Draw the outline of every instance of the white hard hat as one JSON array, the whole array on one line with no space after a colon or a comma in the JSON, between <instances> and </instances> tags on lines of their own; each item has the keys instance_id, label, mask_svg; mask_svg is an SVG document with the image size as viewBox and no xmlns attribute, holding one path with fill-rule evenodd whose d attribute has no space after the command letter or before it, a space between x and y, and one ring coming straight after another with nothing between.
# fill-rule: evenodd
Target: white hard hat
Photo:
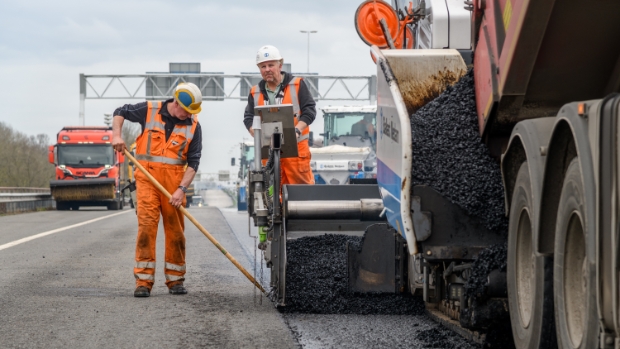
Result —
<instances>
[{"instance_id":1,"label":"white hard hat","mask_svg":"<svg viewBox=\"0 0 620 349\"><path fill-rule=\"evenodd\" d=\"M265 45L258 50L256 58L256 63L257 65L261 63L266 61L281 60L283 59L279 51L276 47L269 45Z\"/></svg>"},{"instance_id":2,"label":"white hard hat","mask_svg":"<svg viewBox=\"0 0 620 349\"><path fill-rule=\"evenodd\" d=\"M196 114L200 113L201 109L202 95L200 90L195 84L191 83L179 83L174 92L174 98L182 108L191 114Z\"/></svg>"}]
</instances>

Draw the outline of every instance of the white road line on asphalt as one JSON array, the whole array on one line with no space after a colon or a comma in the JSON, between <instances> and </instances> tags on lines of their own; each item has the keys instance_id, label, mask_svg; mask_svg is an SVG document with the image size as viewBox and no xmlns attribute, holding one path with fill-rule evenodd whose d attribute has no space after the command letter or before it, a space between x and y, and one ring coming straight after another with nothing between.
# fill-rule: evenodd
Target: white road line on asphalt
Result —
<instances>
[{"instance_id":1,"label":"white road line on asphalt","mask_svg":"<svg viewBox=\"0 0 620 349\"><path fill-rule=\"evenodd\" d=\"M56 229L41 233L28 237L17 240L0 246L0 251L23 243L56 233L88 224L101 220L112 217L129 212L136 212L133 210L126 210L128 211L120 212L93 219L87 221Z\"/></svg>"}]
</instances>

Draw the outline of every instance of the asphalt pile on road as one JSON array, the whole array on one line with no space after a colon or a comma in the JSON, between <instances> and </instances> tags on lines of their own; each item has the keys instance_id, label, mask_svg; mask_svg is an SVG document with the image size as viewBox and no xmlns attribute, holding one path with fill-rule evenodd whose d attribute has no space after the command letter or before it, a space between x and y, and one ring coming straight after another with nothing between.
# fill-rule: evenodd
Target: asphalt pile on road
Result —
<instances>
[{"instance_id":1,"label":"asphalt pile on road","mask_svg":"<svg viewBox=\"0 0 620 349\"><path fill-rule=\"evenodd\" d=\"M464 286L464 296L470 306L469 308L462 309L460 321L463 326L470 328L485 328L487 347L509 349L514 347L509 314L503 303L495 301L486 293L486 289L488 281L488 275L494 270L498 270L501 272L506 272L507 262L507 244L499 244L488 247L480 252L477 259L473 263L470 274Z\"/></svg>"},{"instance_id":2,"label":"asphalt pile on road","mask_svg":"<svg viewBox=\"0 0 620 349\"><path fill-rule=\"evenodd\" d=\"M412 145L412 185L429 185L453 203L463 208L468 214L481 220L489 230L505 233L507 229L507 220L504 214L504 194L499 163L491 157L489 151L481 141L478 124L475 99L473 70L471 70L454 85L449 87L439 96L411 115Z\"/></svg>"},{"instance_id":3,"label":"asphalt pile on road","mask_svg":"<svg viewBox=\"0 0 620 349\"><path fill-rule=\"evenodd\" d=\"M369 294L353 293L348 291L346 242L359 244L362 238L342 235L324 235L315 237L305 237L287 242L287 251L286 292L287 306L280 310L289 313L344 314L421 315L424 311L424 305L420 297L415 297L408 295L384 294Z\"/></svg>"},{"instance_id":4,"label":"asphalt pile on road","mask_svg":"<svg viewBox=\"0 0 620 349\"><path fill-rule=\"evenodd\" d=\"M485 293L485 288L488 282L488 276L492 270L497 269L502 272L506 272L507 262L507 244L499 244L488 247L479 253L478 258L473 263L471 270L471 275L469 276L465 285L465 296L467 297Z\"/></svg>"}]
</instances>

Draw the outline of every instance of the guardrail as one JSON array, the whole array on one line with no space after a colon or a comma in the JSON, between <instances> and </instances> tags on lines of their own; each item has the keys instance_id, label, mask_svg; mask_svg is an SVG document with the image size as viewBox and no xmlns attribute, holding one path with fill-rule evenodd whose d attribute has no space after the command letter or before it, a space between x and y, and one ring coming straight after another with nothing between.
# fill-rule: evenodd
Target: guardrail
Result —
<instances>
[{"instance_id":1,"label":"guardrail","mask_svg":"<svg viewBox=\"0 0 620 349\"><path fill-rule=\"evenodd\" d=\"M49 188L30 188L8 187L0 187L0 214L11 214L55 208L55 202L52 197Z\"/></svg>"}]
</instances>

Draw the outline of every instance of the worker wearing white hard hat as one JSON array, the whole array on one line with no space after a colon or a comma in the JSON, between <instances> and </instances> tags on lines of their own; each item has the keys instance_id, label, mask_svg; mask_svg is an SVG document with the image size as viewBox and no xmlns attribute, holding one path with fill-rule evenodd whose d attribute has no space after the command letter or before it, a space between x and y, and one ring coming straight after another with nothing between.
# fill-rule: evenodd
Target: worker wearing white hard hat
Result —
<instances>
[{"instance_id":1,"label":"worker wearing white hard hat","mask_svg":"<svg viewBox=\"0 0 620 349\"><path fill-rule=\"evenodd\" d=\"M149 297L155 278L155 245L160 216L162 217L165 235L165 255L164 272L167 285L171 294L187 294L184 284L186 268L185 257L184 217L178 207L185 204L187 187L189 187L198 169L200 161L202 146L201 128L196 114L201 111L202 95L200 90L194 83L181 83L174 89L173 98L163 101L149 101L121 107L114 112L113 127L113 148L121 153L126 148L121 133L124 120L140 123L143 131L136 141L135 157L162 186L173 195L169 199L154 186L142 172L136 171L138 231L136 247L134 273L136 280L135 297Z\"/></svg>"},{"instance_id":2,"label":"worker wearing white hard hat","mask_svg":"<svg viewBox=\"0 0 620 349\"><path fill-rule=\"evenodd\" d=\"M307 86L302 78L293 76L290 72L282 72L283 58L278 49L270 45L265 45L259 49L256 55L256 63L263 79L258 85L253 86L248 97L248 102L244 115L244 123L249 132L253 136L252 124L254 115L254 107L262 105L287 104L293 105L295 129L298 141L298 158L281 158L281 184L314 184L314 177L310 168L311 155L309 149L308 139L310 130L309 125L314 121L316 114L316 104Z\"/></svg>"}]
</instances>

